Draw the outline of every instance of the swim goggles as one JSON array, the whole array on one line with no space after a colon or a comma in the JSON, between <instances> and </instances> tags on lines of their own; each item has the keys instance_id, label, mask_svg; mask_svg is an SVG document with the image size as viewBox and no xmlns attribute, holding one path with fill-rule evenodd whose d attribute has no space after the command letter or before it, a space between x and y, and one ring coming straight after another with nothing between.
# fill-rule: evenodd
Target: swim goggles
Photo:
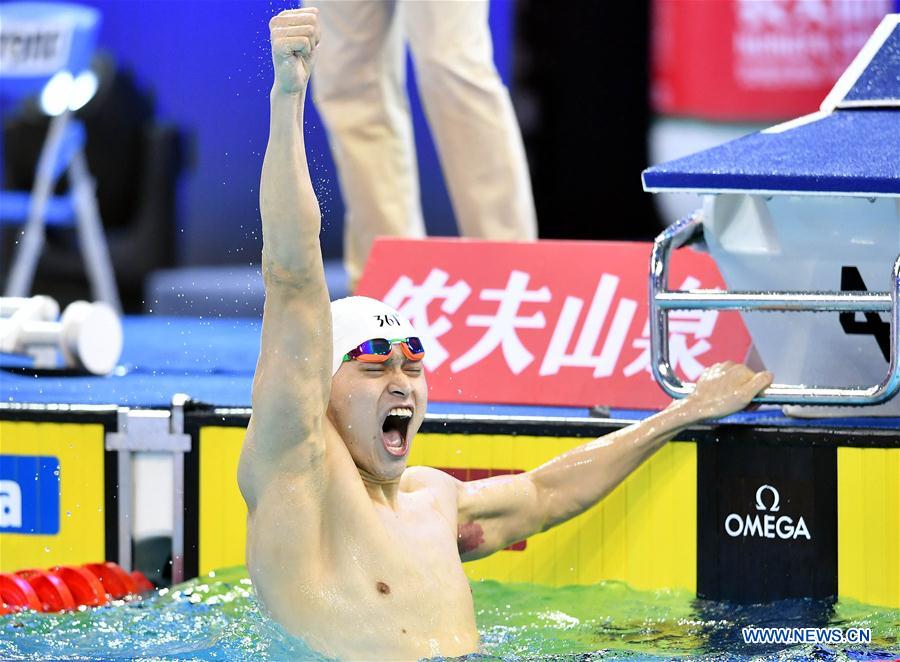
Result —
<instances>
[{"instance_id":1,"label":"swim goggles","mask_svg":"<svg viewBox=\"0 0 900 662\"><path fill-rule=\"evenodd\" d=\"M400 344L403 353L410 361L418 361L424 358L425 351L420 339L416 337L393 339L376 338L364 342L344 355L341 362L356 360L369 363L382 363L387 361L391 354L393 345Z\"/></svg>"}]
</instances>

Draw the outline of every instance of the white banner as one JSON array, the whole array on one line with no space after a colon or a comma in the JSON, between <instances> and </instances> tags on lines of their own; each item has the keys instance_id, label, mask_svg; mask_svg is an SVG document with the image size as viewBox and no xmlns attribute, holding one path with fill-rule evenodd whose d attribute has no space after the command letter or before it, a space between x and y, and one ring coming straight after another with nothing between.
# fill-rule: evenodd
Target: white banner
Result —
<instances>
[{"instance_id":1,"label":"white banner","mask_svg":"<svg viewBox=\"0 0 900 662\"><path fill-rule=\"evenodd\" d=\"M31 77L50 76L65 67L69 57L74 26L70 21L30 21L3 19L0 23L0 78Z\"/></svg>"}]
</instances>

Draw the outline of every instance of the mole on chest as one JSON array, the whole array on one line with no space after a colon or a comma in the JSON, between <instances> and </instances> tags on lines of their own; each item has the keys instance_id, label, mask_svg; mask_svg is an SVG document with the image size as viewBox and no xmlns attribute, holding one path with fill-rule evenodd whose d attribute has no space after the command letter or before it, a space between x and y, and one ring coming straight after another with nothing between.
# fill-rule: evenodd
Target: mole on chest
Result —
<instances>
[{"instance_id":1,"label":"mole on chest","mask_svg":"<svg viewBox=\"0 0 900 662\"><path fill-rule=\"evenodd\" d=\"M379 594L384 595L390 595L391 590L388 584L384 582L378 581L376 584L376 588Z\"/></svg>"}]
</instances>

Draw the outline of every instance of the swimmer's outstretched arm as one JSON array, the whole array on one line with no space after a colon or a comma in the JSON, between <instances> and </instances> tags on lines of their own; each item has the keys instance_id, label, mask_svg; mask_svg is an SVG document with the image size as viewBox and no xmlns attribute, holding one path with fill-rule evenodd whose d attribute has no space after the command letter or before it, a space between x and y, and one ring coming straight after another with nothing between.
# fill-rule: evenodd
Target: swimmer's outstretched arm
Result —
<instances>
[{"instance_id":1,"label":"swimmer's outstretched arm","mask_svg":"<svg viewBox=\"0 0 900 662\"><path fill-rule=\"evenodd\" d=\"M769 372L754 373L744 366L727 362L709 368L698 382L694 394L682 400L675 401L666 409L640 422L590 442L557 457L534 470L513 476L504 476L458 484L459 544L461 557L465 560L481 558L531 535L548 529L585 511L609 493L646 459L682 430L704 419L721 417L745 408L755 395L771 383L773 376Z\"/></svg>"},{"instance_id":2,"label":"swimmer's outstretched arm","mask_svg":"<svg viewBox=\"0 0 900 662\"><path fill-rule=\"evenodd\" d=\"M285 10L269 22L275 80L270 96L270 132L261 176L260 199L263 233L262 267L266 296L263 318L261 349L253 383L252 400L253 412L242 452L238 482L252 512L261 487L278 471L298 472L313 469L325 453L321 428L329 394L331 375L331 318L319 240L321 221L319 207L310 181L303 137L303 105L319 33L316 9Z\"/></svg>"}]
</instances>

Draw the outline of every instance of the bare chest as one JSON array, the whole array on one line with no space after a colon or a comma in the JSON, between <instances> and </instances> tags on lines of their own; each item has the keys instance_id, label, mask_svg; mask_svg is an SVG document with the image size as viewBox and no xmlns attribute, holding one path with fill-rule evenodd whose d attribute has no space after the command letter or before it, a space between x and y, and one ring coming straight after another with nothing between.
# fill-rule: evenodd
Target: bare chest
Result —
<instances>
[{"instance_id":1,"label":"bare chest","mask_svg":"<svg viewBox=\"0 0 900 662\"><path fill-rule=\"evenodd\" d=\"M414 657L468 653L478 645L471 591L456 548L455 522L449 522L428 499L414 498L395 511L370 505L348 511L338 507L324 525L317 572L306 575L305 600L294 602L290 615L285 617L306 634L343 632L346 637L352 636L354 650L342 649L345 657L361 656L368 646L375 647L394 641L399 647L396 651L416 651ZM298 559L312 551L297 548Z\"/></svg>"},{"instance_id":2,"label":"bare chest","mask_svg":"<svg viewBox=\"0 0 900 662\"><path fill-rule=\"evenodd\" d=\"M400 507L394 510L376 505L360 509L360 513L348 514L348 519L356 524L348 530L338 526L325 533L329 556L344 578L354 577L364 585L368 581L376 598L383 599L389 596L401 601L407 594L419 604L431 594L456 595L463 592L468 596L469 590L457 549L456 523L448 520L425 493L401 496Z\"/></svg>"}]
</instances>

